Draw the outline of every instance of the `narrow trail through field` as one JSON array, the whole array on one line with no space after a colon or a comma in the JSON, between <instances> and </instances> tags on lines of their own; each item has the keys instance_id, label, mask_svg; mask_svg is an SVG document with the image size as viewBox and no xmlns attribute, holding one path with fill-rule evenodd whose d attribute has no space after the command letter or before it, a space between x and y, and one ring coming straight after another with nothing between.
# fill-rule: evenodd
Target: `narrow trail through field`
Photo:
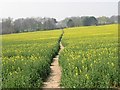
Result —
<instances>
[{"instance_id":1,"label":"narrow trail through field","mask_svg":"<svg viewBox=\"0 0 120 90\"><path fill-rule=\"evenodd\" d=\"M53 62L51 64L50 69L51 67L51 72L49 76L45 82L43 84L43 90L47 89L48 88L60 88L61 72L61 66L60 68L59 63L58 59L59 61L59 56L60 52L64 49L64 47L61 42L63 34L64 34L64 30L60 38L59 43L60 47L57 55L53 58Z\"/></svg>"}]
</instances>

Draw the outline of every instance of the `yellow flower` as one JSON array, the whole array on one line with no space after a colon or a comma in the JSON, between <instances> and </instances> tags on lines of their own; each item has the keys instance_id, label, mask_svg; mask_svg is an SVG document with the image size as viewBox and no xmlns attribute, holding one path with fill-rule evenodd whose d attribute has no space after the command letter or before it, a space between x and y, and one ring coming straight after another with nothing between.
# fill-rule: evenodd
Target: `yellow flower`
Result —
<instances>
[{"instance_id":1,"label":"yellow flower","mask_svg":"<svg viewBox=\"0 0 120 90\"><path fill-rule=\"evenodd\" d=\"M92 68L92 63L90 65Z\"/></svg>"},{"instance_id":2,"label":"yellow flower","mask_svg":"<svg viewBox=\"0 0 120 90\"><path fill-rule=\"evenodd\" d=\"M87 74L85 75L88 80L89 78L89 76Z\"/></svg>"},{"instance_id":3,"label":"yellow flower","mask_svg":"<svg viewBox=\"0 0 120 90\"><path fill-rule=\"evenodd\" d=\"M11 71L10 73L10 77L12 75Z\"/></svg>"},{"instance_id":4,"label":"yellow flower","mask_svg":"<svg viewBox=\"0 0 120 90\"><path fill-rule=\"evenodd\" d=\"M78 75L77 71L76 73L76 77Z\"/></svg>"},{"instance_id":5,"label":"yellow flower","mask_svg":"<svg viewBox=\"0 0 120 90\"><path fill-rule=\"evenodd\" d=\"M84 63L83 59L82 62L83 63Z\"/></svg>"},{"instance_id":6,"label":"yellow flower","mask_svg":"<svg viewBox=\"0 0 120 90\"><path fill-rule=\"evenodd\" d=\"M96 63L95 59L94 62L95 63Z\"/></svg>"},{"instance_id":7,"label":"yellow flower","mask_svg":"<svg viewBox=\"0 0 120 90\"><path fill-rule=\"evenodd\" d=\"M82 72L80 68L79 72L80 70L80 74Z\"/></svg>"},{"instance_id":8,"label":"yellow flower","mask_svg":"<svg viewBox=\"0 0 120 90\"><path fill-rule=\"evenodd\" d=\"M15 71L15 75L16 74L19 72Z\"/></svg>"},{"instance_id":9,"label":"yellow flower","mask_svg":"<svg viewBox=\"0 0 120 90\"><path fill-rule=\"evenodd\" d=\"M114 63L111 63L112 66L114 66Z\"/></svg>"}]
</instances>

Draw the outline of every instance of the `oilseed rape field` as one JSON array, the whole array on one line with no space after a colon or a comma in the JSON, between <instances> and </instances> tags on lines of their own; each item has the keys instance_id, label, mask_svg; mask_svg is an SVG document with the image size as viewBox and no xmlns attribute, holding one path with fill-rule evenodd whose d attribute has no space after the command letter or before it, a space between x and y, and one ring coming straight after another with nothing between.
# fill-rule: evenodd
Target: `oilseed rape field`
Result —
<instances>
[{"instance_id":1,"label":"oilseed rape field","mask_svg":"<svg viewBox=\"0 0 120 90\"><path fill-rule=\"evenodd\" d=\"M43 82L49 74L50 72L50 65L52 61L52 59L58 50L59 49L59 45L58 41L61 34L61 31L55 30L53 31L49 31L33 32L16 34L4 35L2 35L2 88L34 88L41 87Z\"/></svg>"},{"instance_id":2,"label":"oilseed rape field","mask_svg":"<svg viewBox=\"0 0 120 90\"><path fill-rule=\"evenodd\" d=\"M69 28L64 30L64 35L62 41L63 44L65 48L64 49L61 53L59 62L62 68L62 72L61 85L67 88L111 88L118 87L120 83L119 80L119 76L118 69L119 71L118 62L118 25L105 25L103 26L93 26L83 27Z\"/></svg>"},{"instance_id":3,"label":"oilseed rape field","mask_svg":"<svg viewBox=\"0 0 120 90\"><path fill-rule=\"evenodd\" d=\"M54 57L57 55L60 49L60 44L61 42L64 47L64 49L60 52L58 61L61 68L61 81L60 83L61 87L68 88L112 88L119 87L120 83L119 79L120 77L119 73L118 58L118 25L116 24L110 24L112 25L92 26L77 27L71 28L65 28L62 34L62 30L41 31L33 32L22 33L16 34L0 35L0 38L2 38L2 48L0 44L0 49L2 49L2 71L0 71L2 74L1 78L2 76L2 88L40 88L43 86L43 82L47 79L51 72L51 71L50 67Z\"/></svg>"}]
</instances>

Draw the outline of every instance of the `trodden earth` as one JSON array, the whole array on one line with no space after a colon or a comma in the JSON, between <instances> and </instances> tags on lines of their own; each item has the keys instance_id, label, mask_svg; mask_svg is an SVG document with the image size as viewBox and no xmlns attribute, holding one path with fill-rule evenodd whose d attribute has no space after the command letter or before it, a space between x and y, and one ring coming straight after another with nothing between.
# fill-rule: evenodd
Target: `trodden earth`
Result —
<instances>
[{"instance_id":1,"label":"trodden earth","mask_svg":"<svg viewBox=\"0 0 120 90\"><path fill-rule=\"evenodd\" d=\"M64 49L64 47L60 41L60 48L58 53L59 54L54 57L56 58L53 58L53 62L51 64L50 69L51 67L51 72L49 76L45 82L43 84L43 89L50 88L62 88L60 87L61 73L61 68L59 64L59 56L60 52Z\"/></svg>"}]
</instances>

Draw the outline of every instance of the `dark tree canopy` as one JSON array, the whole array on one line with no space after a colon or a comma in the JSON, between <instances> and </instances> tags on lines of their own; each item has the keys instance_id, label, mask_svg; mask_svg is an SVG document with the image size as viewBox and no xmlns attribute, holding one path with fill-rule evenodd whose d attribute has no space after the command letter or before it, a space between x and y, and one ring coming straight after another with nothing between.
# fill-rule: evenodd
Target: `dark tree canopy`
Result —
<instances>
[{"instance_id":1,"label":"dark tree canopy","mask_svg":"<svg viewBox=\"0 0 120 90\"><path fill-rule=\"evenodd\" d=\"M85 17L83 20L83 26L86 26L97 25L98 23L97 19L94 17Z\"/></svg>"},{"instance_id":2,"label":"dark tree canopy","mask_svg":"<svg viewBox=\"0 0 120 90\"><path fill-rule=\"evenodd\" d=\"M54 18L46 20L45 20L43 24L43 29L46 30L51 29L55 29L56 27L56 23L57 23L56 19L52 19Z\"/></svg>"},{"instance_id":3,"label":"dark tree canopy","mask_svg":"<svg viewBox=\"0 0 120 90\"><path fill-rule=\"evenodd\" d=\"M96 18L92 16L93 17L88 18L90 19L90 25L97 25L98 23L97 19Z\"/></svg>"},{"instance_id":4,"label":"dark tree canopy","mask_svg":"<svg viewBox=\"0 0 120 90\"><path fill-rule=\"evenodd\" d=\"M74 27L74 23L72 19L69 19L67 23L67 26L70 27Z\"/></svg>"}]
</instances>

